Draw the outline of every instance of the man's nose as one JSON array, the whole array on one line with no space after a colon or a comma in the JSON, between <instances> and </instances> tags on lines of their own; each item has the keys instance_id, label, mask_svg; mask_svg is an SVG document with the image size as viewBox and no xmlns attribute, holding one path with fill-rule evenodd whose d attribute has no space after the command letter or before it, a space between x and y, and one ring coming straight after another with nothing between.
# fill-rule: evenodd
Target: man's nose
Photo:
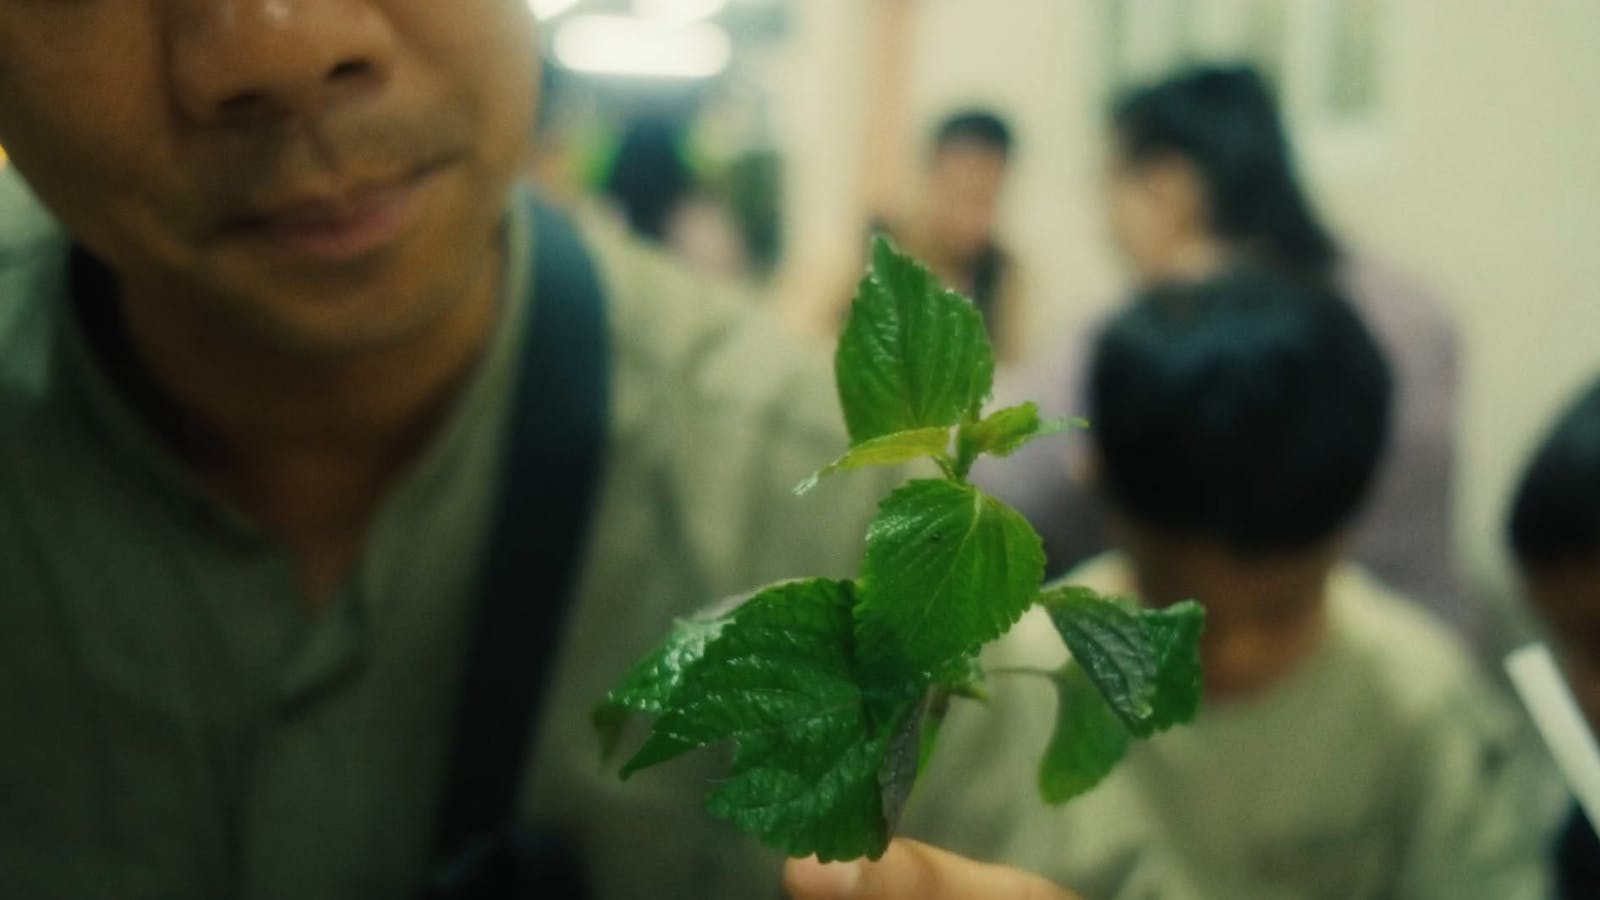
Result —
<instances>
[{"instance_id":1,"label":"man's nose","mask_svg":"<svg viewBox=\"0 0 1600 900\"><path fill-rule=\"evenodd\" d=\"M185 117L199 124L237 126L303 117L312 119L343 103L377 92L393 75L395 43L388 19L373 0L182 0L173 4L167 43L169 73L177 105Z\"/></svg>"}]
</instances>

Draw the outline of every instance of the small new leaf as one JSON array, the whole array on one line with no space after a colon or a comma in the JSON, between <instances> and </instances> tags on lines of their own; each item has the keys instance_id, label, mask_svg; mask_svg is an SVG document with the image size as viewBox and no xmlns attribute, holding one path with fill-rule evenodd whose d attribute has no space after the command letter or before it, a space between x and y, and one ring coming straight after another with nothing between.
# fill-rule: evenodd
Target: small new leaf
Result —
<instances>
[{"instance_id":1,"label":"small new leaf","mask_svg":"<svg viewBox=\"0 0 1600 900\"><path fill-rule=\"evenodd\" d=\"M735 610L682 675L654 723L650 737L623 769L623 777L696 748L733 739L736 748L730 775L707 797L708 810L790 855L842 859L881 854L890 836L879 780L892 740L917 701L913 698L888 706L877 697L871 704L855 678L852 654L852 592L848 583L817 580L787 583L763 591Z\"/></svg>"},{"instance_id":2,"label":"small new leaf","mask_svg":"<svg viewBox=\"0 0 1600 900\"><path fill-rule=\"evenodd\" d=\"M1058 712L1054 732L1041 763L1038 778L1041 795L1047 803L1061 804L1091 789L1107 776L1128 751L1133 737L1076 660L1069 661L1055 678L1058 690Z\"/></svg>"},{"instance_id":3,"label":"small new leaf","mask_svg":"<svg viewBox=\"0 0 1600 900\"><path fill-rule=\"evenodd\" d=\"M875 465L897 465L925 458L939 457L947 452L950 444L950 427L933 427L891 434L869 440L857 445L832 463L808 477L795 488L795 494L803 495L814 489L823 478L840 471L848 471Z\"/></svg>"},{"instance_id":4,"label":"small new leaf","mask_svg":"<svg viewBox=\"0 0 1600 900\"><path fill-rule=\"evenodd\" d=\"M881 505L868 533L868 547L857 587L856 640L858 661L865 679L890 683L900 679L938 678L953 663L1009 630L1036 597L1045 560L1039 536L1019 513L971 486L946 480L916 480L893 492Z\"/></svg>"},{"instance_id":5,"label":"small new leaf","mask_svg":"<svg viewBox=\"0 0 1600 900\"><path fill-rule=\"evenodd\" d=\"M1201 685L1198 643L1205 615L1199 605L1189 601L1161 610L1142 609L1130 601L1106 598L1086 587L1068 586L1047 591L1039 597L1072 654L1130 732L1141 739L1193 718L1198 709Z\"/></svg>"},{"instance_id":6,"label":"small new leaf","mask_svg":"<svg viewBox=\"0 0 1600 900\"><path fill-rule=\"evenodd\" d=\"M838 390L852 446L895 433L935 427L953 427L976 412L993 387L994 357L980 312L960 295L942 288L930 271L896 250L886 238L874 241L871 268L861 283L836 351L835 370Z\"/></svg>"},{"instance_id":7,"label":"small new leaf","mask_svg":"<svg viewBox=\"0 0 1600 900\"><path fill-rule=\"evenodd\" d=\"M958 438L960 459L968 464L982 454L1006 457L1039 438L1060 433L1073 426L1088 427L1082 419L1041 419L1037 404L1029 402L1021 405L1000 410L975 423L962 425Z\"/></svg>"}]
</instances>

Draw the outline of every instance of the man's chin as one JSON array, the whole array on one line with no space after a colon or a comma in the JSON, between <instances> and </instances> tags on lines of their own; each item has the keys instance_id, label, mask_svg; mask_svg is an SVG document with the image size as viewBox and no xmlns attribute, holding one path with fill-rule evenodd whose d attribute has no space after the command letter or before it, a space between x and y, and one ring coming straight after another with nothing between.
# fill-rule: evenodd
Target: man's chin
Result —
<instances>
[{"instance_id":1,"label":"man's chin","mask_svg":"<svg viewBox=\"0 0 1600 900\"><path fill-rule=\"evenodd\" d=\"M241 344L254 345L260 351L323 361L375 353L420 340L446 318L457 293L413 287L404 290L367 287L341 289L269 291L234 297L226 314L231 323L222 323Z\"/></svg>"},{"instance_id":2,"label":"man's chin","mask_svg":"<svg viewBox=\"0 0 1600 900\"><path fill-rule=\"evenodd\" d=\"M488 216L477 222L450 204L441 209L436 206L389 242L353 253L310 253L241 235L222 236L190 260L190 295L201 299L200 316L210 320L210 327L228 332L245 348L254 342L263 350L325 359L374 352L425 338L430 330L448 326L452 310L471 299L499 264L500 254L495 237L496 222Z\"/></svg>"},{"instance_id":3,"label":"man's chin","mask_svg":"<svg viewBox=\"0 0 1600 900\"><path fill-rule=\"evenodd\" d=\"M258 257L220 260L207 279L221 289L211 295L218 298L211 317L226 317L213 323L236 333L237 339L262 343L262 349L325 358L379 351L420 338L446 318L453 305L464 300L464 280L457 272L440 270L437 260L419 260L415 254L394 251L338 267L277 266Z\"/></svg>"}]
</instances>

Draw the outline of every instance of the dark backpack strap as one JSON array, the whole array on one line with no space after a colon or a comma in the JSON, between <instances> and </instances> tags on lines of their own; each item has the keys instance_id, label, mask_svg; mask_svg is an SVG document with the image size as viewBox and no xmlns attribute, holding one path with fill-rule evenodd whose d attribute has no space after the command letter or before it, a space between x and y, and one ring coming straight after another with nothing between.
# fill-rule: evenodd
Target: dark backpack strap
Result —
<instances>
[{"instance_id":1,"label":"dark backpack strap","mask_svg":"<svg viewBox=\"0 0 1600 900\"><path fill-rule=\"evenodd\" d=\"M425 897L510 897L523 877L509 870L546 867L577 869L576 859L555 836L512 835L516 800L543 693L578 578L605 450L609 399L609 337L601 288L590 254L569 219L543 202L532 198L534 230L533 294L509 429L500 507L482 572L479 606L468 654L447 779L436 831L435 863ZM568 873L548 872L538 875L547 885Z\"/></svg>"}]
</instances>

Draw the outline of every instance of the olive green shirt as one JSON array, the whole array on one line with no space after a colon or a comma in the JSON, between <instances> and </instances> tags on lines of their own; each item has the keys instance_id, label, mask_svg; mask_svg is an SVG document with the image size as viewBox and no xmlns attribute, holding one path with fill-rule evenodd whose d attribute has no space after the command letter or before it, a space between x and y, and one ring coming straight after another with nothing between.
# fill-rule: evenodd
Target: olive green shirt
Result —
<instances>
[{"instance_id":1,"label":"olive green shirt","mask_svg":"<svg viewBox=\"0 0 1600 900\"><path fill-rule=\"evenodd\" d=\"M203 490L109 382L67 298L67 239L14 178L0 177L0 895L21 897L306 900L410 897L423 878L449 744L474 581L504 463L502 446L529 297L532 223L514 202L506 230L508 267L501 325L446 424L383 501L357 564L331 604L310 613L298 599L293 558L272 536ZM607 297L614 377L608 454L578 596L569 616L521 806L526 820L561 828L580 850L599 897L775 897L777 859L706 815L699 804L716 759L690 760L621 783L601 765L588 714L609 683L665 632L673 616L777 578L849 574L881 484L842 481L799 501L789 488L845 444L823 361L789 346L765 320L596 221L584 227ZM112 297L85 297L80 307L105 309Z\"/></svg>"},{"instance_id":2,"label":"olive green shirt","mask_svg":"<svg viewBox=\"0 0 1600 900\"><path fill-rule=\"evenodd\" d=\"M1342 565L1330 577L1324 642L1297 670L1251 696L1204 706L1194 723L1134 744L1120 766L1091 791L1059 808L1042 805L1035 789L1037 766L1055 724L1055 688L1041 677L994 676L986 709L967 703L951 708L924 787L907 812L911 832L971 854L1005 859L1070 885L1090 900L1545 900L1549 888L1545 857L1564 797L1547 758L1517 715L1478 673L1462 645L1437 622L1353 565ZM986 666L1055 668L1068 659L1062 640L1037 608L983 655ZM1116 595L1133 596L1132 574L1122 557L1111 553L1085 564L1065 580Z\"/></svg>"}]
</instances>

